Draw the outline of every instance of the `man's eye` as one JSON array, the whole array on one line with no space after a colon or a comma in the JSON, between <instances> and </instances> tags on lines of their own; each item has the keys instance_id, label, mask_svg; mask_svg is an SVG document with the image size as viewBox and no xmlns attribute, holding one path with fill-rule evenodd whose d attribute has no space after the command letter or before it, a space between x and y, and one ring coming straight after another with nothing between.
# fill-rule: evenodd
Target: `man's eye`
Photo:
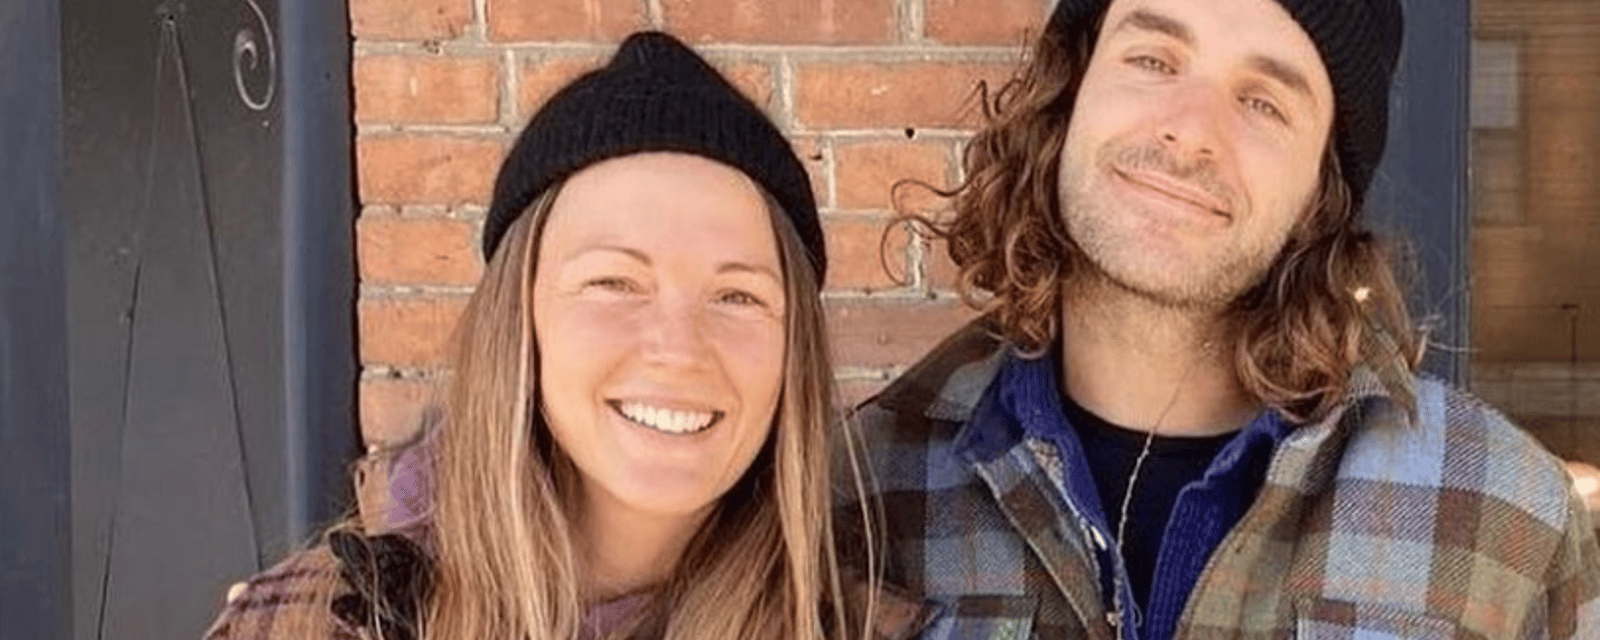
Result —
<instances>
[{"instance_id":1,"label":"man's eye","mask_svg":"<svg viewBox=\"0 0 1600 640\"><path fill-rule=\"evenodd\" d=\"M1136 67L1144 70L1166 75L1170 75L1176 72L1175 68L1161 59L1145 55L1130 57L1127 62Z\"/></svg>"},{"instance_id":2,"label":"man's eye","mask_svg":"<svg viewBox=\"0 0 1600 640\"><path fill-rule=\"evenodd\" d=\"M1261 98L1245 96L1247 97L1240 98L1249 109L1280 121L1286 122L1287 120L1283 113L1270 101Z\"/></svg>"}]
</instances>

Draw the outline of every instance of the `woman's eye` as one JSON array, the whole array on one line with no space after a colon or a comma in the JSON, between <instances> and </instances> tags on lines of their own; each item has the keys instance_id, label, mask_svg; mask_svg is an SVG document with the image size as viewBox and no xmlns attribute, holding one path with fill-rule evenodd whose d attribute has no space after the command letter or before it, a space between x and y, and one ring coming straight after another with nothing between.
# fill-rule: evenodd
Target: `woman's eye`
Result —
<instances>
[{"instance_id":1,"label":"woman's eye","mask_svg":"<svg viewBox=\"0 0 1600 640\"><path fill-rule=\"evenodd\" d=\"M1165 75L1173 74L1176 70L1172 66L1160 59L1151 56L1143 55L1139 55L1128 59L1129 64L1141 69Z\"/></svg>"},{"instance_id":2,"label":"woman's eye","mask_svg":"<svg viewBox=\"0 0 1600 640\"><path fill-rule=\"evenodd\" d=\"M721 293L717 299L720 303L744 306L753 306L762 307L766 306L765 302L758 297L748 292L740 290L729 290Z\"/></svg>"},{"instance_id":3,"label":"woman's eye","mask_svg":"<svg viewBox=\"0 0 1600 640\"><path fill-rule=\"evenodd\" d=\"M600 277L585 281L583 287L586 289L595 289L612 292L621 293L630 293L635 291L639 288L630 280L618 277Z\"/></svg>"}]
</instances>

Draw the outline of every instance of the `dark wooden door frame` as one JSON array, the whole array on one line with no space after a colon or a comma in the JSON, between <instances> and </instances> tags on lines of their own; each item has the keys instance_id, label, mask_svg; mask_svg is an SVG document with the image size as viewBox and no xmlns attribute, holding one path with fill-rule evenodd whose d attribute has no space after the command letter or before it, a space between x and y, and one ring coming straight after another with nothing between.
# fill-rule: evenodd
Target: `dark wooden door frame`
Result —
<instances>
[{"instance_id":1,"label":"dark wooden door frame","mask_svg":"<svg viewBox=\"0 0 1600 640\"><path fill-rule=\"evenodd\" d=\"M71 85L71 55L88 51L112 66L134 55L145 65L154 54L89 39L70 23L93 11L130 11L127 29L148 29L169 15L175 24L224 5L248 23L238 27L246 53L237 56L247 70L248 97L281 135L267 189L278 197L258 213L279 229L280 292L264 298L283 302L255 319L277 337L278 377L265 383L275 397L271 418L243 437L249 515L239 526L251 528L258 547L239 563L257 569L340 514L349 493L346 465L358 451L355 402L352 118L349 91L349 32L346 3L321 0L232 0L222 3L190 3L180 0L74 4L74 0L9 0L0 8L0 230L0 593L0 639L126 637L126 631L102 626L92 599L100 585L78 585L99 566L85 560L94 550L75 544L78 479L105 472L84 463L85 434L105 425L78 425L74 359L85 360L72 309L74 275L116 256L83 251L81 224L90 216L72 205L87 186L70 180L75 168L118 161L111 152L146 146L151 119L132 115L150 108L150 93L87 92ZM216 608L220 591L184 595L201 608ZM214 71L218 55L187 41ZM156 585L124 584L123 588L159 591ZM208 149L207 167L215 167L216 149ZM161 514L181 524L186 514ZM128 200L138 201L137 188L128 188ZM86 108L98 115L85 122Z\"/></svg>"},{"instance_id":2,"label":"dark wooden door frame","mask_svg":"<svg viewBox=\"0 0 1600 640\"><path fill-rule=\"evenodd\" d=\"M68 406L64 252L65 223L59 200L61 172L61 104L58 6L54 0L11 0L0 5L0 128L0 638L68 638L71 627L69 538L61 534L70 527Z\"/></svg>"}]
</instances>

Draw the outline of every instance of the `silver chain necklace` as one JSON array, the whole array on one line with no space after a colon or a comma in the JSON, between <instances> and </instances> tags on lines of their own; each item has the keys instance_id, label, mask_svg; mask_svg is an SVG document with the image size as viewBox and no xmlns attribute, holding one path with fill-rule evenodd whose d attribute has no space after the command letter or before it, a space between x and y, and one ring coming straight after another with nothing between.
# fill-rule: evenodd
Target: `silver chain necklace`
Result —
<instances>
[{"instance_id":1,"label":"silver chain necklace","mask_svg":"<svg viewBox=\"0 0 1600 640\"><path fill-rule=\"evenodd\" d=\"M1169 400L1148 431L1129 477L1121 504L1115 540L1117 545L1118 559L1125 565L1125 532L1135 486L1142 470L1143 465L1150 453L1158 430L1180 397L1182 389L1201 358L1198 358L1188 366ZM1114 630L1117 640L1123 640L1123 623L1127 620L1121 594L1113 594L1115 604L1114 611L1107 614L1108 621ZM1139 621L1135 620L1131 623L1134 629L1138 629ZM1202 355L1209 350L1209 342L1203 348Z\"/></svg>"}]
</instances>

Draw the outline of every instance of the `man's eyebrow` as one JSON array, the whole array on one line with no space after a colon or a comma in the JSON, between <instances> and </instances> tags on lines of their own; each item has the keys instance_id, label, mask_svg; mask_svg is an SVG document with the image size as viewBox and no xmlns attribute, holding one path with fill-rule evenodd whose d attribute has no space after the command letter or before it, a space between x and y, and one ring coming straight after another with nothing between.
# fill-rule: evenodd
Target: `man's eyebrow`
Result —
<instances>
[{"instance_id":1,"label":"man's eyebrow","mask_svg":"<svg viewBox=\"0 0 1600 640\"><path fill-rule=\"evenodd\" d=\"M1133 29L1158 33L1172 38L1193 47L1195 42L1193 33L1186 25L1173 18L1146 10L1141 9L1130 12L1118 24L1115 30ZM1280 83L1315 104L1316 100L1306 76L1293 66L1279 59L1257 54L1249 60L1250 68Z\"/></svg>"},{"instance_id":2,"label":"man's eyebrow","mask_svg":"<svg viewBox=\"0 0 1600 640\"><path fill-rule=\"evenodd\" d=\"M1313 103L1317 101L1304 74L1293 66L1281 60L1261 55L1255 55L1250 58L1249 65L1252 69L1284 85Z\"/></svg>"},{"instance_id":3,"label":"man's eyebrow","mask_svg":"<svg viewBox=\"0 0 1600 640\"><path fill-rule=\"evenodd\" d=\"M1135 10L1127 15L1119 22L1114 31L1120 31L1126 29L1135 29L1159 33L1170 37L1192 46L1194 42L1194 36L1187 26L1173 18L1144 10Z\"/></svg>"}]
</instances>

